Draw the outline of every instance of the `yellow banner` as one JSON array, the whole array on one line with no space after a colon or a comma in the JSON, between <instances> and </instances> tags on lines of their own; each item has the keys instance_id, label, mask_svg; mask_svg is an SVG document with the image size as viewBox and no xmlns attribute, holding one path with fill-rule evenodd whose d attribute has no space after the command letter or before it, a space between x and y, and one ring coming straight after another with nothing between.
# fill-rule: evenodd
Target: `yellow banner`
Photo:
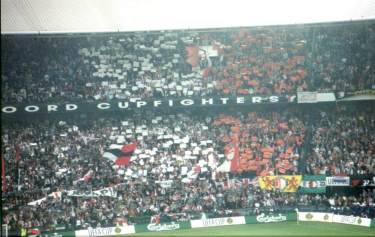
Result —
<instances>
[{"instance_id":1,"label":"yellow banner","mask_svg":"<svg viewBox=\"0 0 375 237\"><path fill-rule=\"evenodd\" d=\"M259 185L261 189L270 190L279 190L282 192L296 192L301 183L302 177L301 175L283 175L279 176L258 176L258 179Z\"/></svg>"}]
</instances>

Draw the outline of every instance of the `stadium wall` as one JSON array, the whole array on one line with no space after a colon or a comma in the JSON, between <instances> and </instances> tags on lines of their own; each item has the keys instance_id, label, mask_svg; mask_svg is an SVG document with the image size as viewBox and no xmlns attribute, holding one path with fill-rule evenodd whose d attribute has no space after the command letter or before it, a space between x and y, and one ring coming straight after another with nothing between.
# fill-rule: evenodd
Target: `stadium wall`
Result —
<instances>
[{"instance_id":1,"label":"stadium wall","mask_svg":"<svg viewBox=\"0 0 375 237\"><path fill-rule=\"evenodd\" d=\"M332 223L336 223L347 224L363 226L368 227L374 227L374 219L372 220L368 218L357 217L353 216L337 215L331 213L309 212L299 212L298 215L298 220L301 221L314 221Z\"/></svg>"},{"instance_id":2,"label":"stadium wall","mask_svg":"<svg viewBox=\"0 0 375 237\"><path fill-rule=\"evenodd\" d=\"M80 237L109 236L122 236L136 233L153 232L167 231L183 229L200 228L219 226L238 225L247 224L268 223L290 221L297 221L297 215L294 211L289 213L283 213L267 215L263 214L256 216L239 216L235 217L213 218L178 222L174 222L155 224L146 224L123 226L100 228L90 228L88 229L65 232L58 231L41 233L41 235L28 235L36 237L38 236L49 237L69 237L73 236ZM336 215L331 213L309 212L298 212L298 221L315 221L331 223L349 224L375 228L375 219L357 217L340 215Z\"/></svg>"}]
</instances>

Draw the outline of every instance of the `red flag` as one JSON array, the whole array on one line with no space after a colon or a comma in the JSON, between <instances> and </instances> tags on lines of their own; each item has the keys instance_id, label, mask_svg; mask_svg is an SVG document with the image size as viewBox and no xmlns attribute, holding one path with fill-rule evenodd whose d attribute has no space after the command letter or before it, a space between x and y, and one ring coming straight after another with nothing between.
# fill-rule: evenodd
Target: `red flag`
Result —
<instances>
[{"instance_id":1,"label":"red flag","mask_svg":"<svg viewBox=\"0 0 375 237\"><path fill-rule=\"evenodd\" d=\"M115 162L116 165L123 166L128 166L128 165L130 161L131 157L118 157L116 161Z\"/></svg>"},{"instance_id":2,"label":"red flag","mask_svg":"<svg viewBox=\"0 0 375 237\"><path fill-rule=\"evenodd\" d=\"M15 145L15 158L18 164L18 162L19 162L21 157L20 154L20 147L17 145Z\"/></svg>"},{"instance_id":3,"label":"red flag","mask_svg":"<svg viewBox=\"0 0 375 237\"><path fill-rule=\"evenodd\" d=\"M116 165L123 166L128 166L132 155L136 149L138 143L136 141L134 142L129 144L119 145L114 144L110 145L109 149L107 149L105 153L104 151L103 157L108 159L115 163Z\"/></svg>"},{"instance_id":4,"label":"red flag","mask_svg":"<svg viewBox=\"0 0 375 237\"><path fill-rule=\"evenodd\" d=\"M135 151L137 144L136 142L128 144L127 144L123 146L121 150L125 153L131 153Z\"/></svg>"},{"instance_id":5,"label":"red flag","mask_svg":"<svg viewBox=\"0 0 375 237\"><path fill-rule=\"evenodd\" d=\"M231 166L230 169L232 172L236 172L239 168L239 161L240 159L239 154L238 133L237 133L233 140L234 151L233 158L231 162Z\"/></svg>"}]
</instances>

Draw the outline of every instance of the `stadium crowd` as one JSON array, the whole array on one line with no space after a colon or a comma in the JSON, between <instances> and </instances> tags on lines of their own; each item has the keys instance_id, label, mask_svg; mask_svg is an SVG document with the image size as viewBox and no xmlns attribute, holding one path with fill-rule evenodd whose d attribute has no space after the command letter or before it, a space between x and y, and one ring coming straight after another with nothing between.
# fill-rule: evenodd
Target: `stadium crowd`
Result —
<instances>
[{"instance_id":1,"label":"stadium crowd","mask_svg":"<svg viewBox=\"0 0 375 237\"><path fill-rule=\"evenodd\" d=\"M211 31L183 31L85 36L37 37L2 37L2 103L29 103L93 101L119 99L159 97L260 94L267 95L294 94L298 91L351 91L375 88L375 71L373 65L374 60L375 28L373 23L339 24L310 26L227 29Z\"/></svg>"},{"instance_id":2,"label":"stadium crowd","mask_svg":"<svg viewBox=\"0 0 375 237\"><path fill-rule=\"evenodd\" d=\"M225 114L188 112L158 116L151 112L130 117L88 118L90 117L40 120L5 124L2 137L6 174L7 190L3 207L7 214L2 218L5 223L26 227L41 226L48 228L58 225L67 225L73 228L88 226L110 226L116 221L133 223L139 221L138 216L163 215L162 220L181 220L194 218L202 212L212 213L216 216L231 214L234 209L249 208L252 213L258 214L265 209L275 212L285 206L307 205L333 207L335 211L345 212L366 209L362 215L372 215L367 211L373 204L373 194L368 194L366 198L350 197L345 203L340 195L334 202L325 195L273 192L262 190L250 178L241 178L241 174L267 175L282 174L374 174L374 167L371 150L375 115L370 111L357 112L354 107L339 106L340 122L348 128L348 137L352 136L351 131L361 138L366 147L352 146L347 142L335 141L332 137L346 138L339 129L329 124L331 116L322 111L317 114L313 124L312 154L305 150L303 141L309 115L292 108L275 111L230 112ZM104 155L122 144L134 144L130 160L121 166ZM366 164L366 170L362 165L344 166L344 170L328 169L324 172L315 169L305 170L299 166L299 160L306 151L310 155L307 160L308 168L334 165L340 169L341 162ZM327 151L337 145L344 151L339 144L347 144L347 153L356 153L336 161L328 152L317 155L322 147ZM113 186L115 194L103 197L91 197L92 191L104 189ZM75 190L84 197L71 196L70 190ZM322 134L328 141L316 138L316 134ZM358 124L352 116L353 112L357 113ZM228 175L229 170L236 174L233 178ZM361 155L361 149L369 152Z\"/></svg>"},{"instance_id":3,"label":"stadium crowd","mask_svg":"<svg viewBox=\"0 0 375 237\"><path fill-rule=\"evenodd\" d=\"M295 106L268 111L257 109L247 111L230 109L218 112L194 111L159 115L154 111L136 113L131 116L92 117L90 113L68 118L60 115L26 121L4 121L2 131L3 190L2 221L14 228L51 227L64 224L72 229L84 227L112 226L117 223L136 223L143 222L137 217L161 215L162 221L200 218L203 212L215 216L236 215L236 210L245 209L251 213L276 212L286 207L307 206L326 207L335 212L374 218L374 191L365 191L358 195L342 195L287 193L261 190L253 176L297 174L352 175L375 175L375 115L373 109L338 105L333 109L300 110ZM141 33L90 36L32 37L2 36L2 103L88 102L120 99L188 96L265 94L270 95L294 94L298 91L351 91L375 88L374 50L375 40L375 26L373 22L360 24L342 24L221 30ZM102 190L102 196L92 196Z\"/></svg>"},{"instance_id":4,"label":"stadium crowd","mask_svg":"<svg viewBox=\"0 0 375 237\"><path fill-rule=\"evenodd\" d=\"M3 130L3 157L6 162L7 183L17 184L18 177L23 191L35 190L39 187L52 188L70 188L90 170L95 170L94 188L100 187L105 183L114 183L115 180L111 171L113 168L105 157L105 152L116 144L129 144L137 140L136 148L126 170L122 168L118 170L118 175L128 177L148 177L155 174L154 180L163 180L185 177L184 182L189 183L191 179L195 179L193 170L198 169L202 173L207 172L207 177L214 176L213 171L226 172L234 169L238 172L251 171L258 175L265 174L285 173L292 174L298 173L298 159L300 155L304 130L304 125L300 118L285 112L262 112L238 113L231 116L224 114L212 114L205 116L183 113L161 116L155 116L152 112L148 116L140 115L125 119L119 117L115 118L85 119L80 122L76 119L71 119L67 121L49 120L38 120L31 123L9 123ZM234 153L234 146L238 146L238 152ZM8 192L16 191L9 187ZM238 163L235 167L229 163ZM17 166L22 173L17 173ZM236 143L235 138L241 136Z\"/></svg>"},{"instance_id":5,"label":"stadium crowd","mask_svg":"<svg viewBox=\"0 0 375 237\"><path fill-rule=\"evenodd\" d=\"M354 109L351 107L340 106L335 113L331 113L321 112L317 118L317 122L313 124L313 136L311 142L312 150L307 159L306 173L338 175L342 174L353 175L371 175L375 174L375 114L372 108L361 110Z\"/></svg>"}]
</instances>

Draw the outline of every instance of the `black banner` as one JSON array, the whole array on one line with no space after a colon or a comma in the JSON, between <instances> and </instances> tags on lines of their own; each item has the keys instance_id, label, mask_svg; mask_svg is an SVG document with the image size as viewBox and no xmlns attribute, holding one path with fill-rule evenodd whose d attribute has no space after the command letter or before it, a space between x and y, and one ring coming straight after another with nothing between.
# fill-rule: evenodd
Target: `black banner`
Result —
<instances>
[{"instance_id":1,"label":"black banner","mask_svg":"<svg viewBox=\"0 0 375 237\"><path fill-rule=\"evenodd\" d=\"M363 95L361 96L369 95L367 96L374 95L375 95L375 89L370 89L366 90L350 91L337 91L335 94L336 98L339 99L344 99L349 97L358 96Z\"/></svg>"},{"instance_id":2,"label":"black banner","mask_svg":"<svg viewBox=\"0 0 375 237\"><path fill-rule=\"evenodd\" d=\"M67 103L62 104L57 103L43 104L30 104L4 105L2 108L2 115L5 117L17 116L25 114L46 114L51 115L61 113L77 113L96 112L103 111L101 112L112 111L110 112L130 111L144 109L153 109L185 107L185 108L198 106L202 107L217 106L249 105L267 103L288 103L295 102L296 96L249 96L227 97L216 97L194 98L189 97L160 99L136 100L120 100L105 102Z\"/></svg>"},{"instance_id":3,"label":"black banner","mask_svg":"<svg viewBox=\"0 0 375 237\"><path fill-rule=\"evenodd\" d=\"M353 175L355 176L350 176L351 182L351 186L356 187L356 186L365 187L375 187L375 176L371 175Z\"/></svg>"}]
</instances>

